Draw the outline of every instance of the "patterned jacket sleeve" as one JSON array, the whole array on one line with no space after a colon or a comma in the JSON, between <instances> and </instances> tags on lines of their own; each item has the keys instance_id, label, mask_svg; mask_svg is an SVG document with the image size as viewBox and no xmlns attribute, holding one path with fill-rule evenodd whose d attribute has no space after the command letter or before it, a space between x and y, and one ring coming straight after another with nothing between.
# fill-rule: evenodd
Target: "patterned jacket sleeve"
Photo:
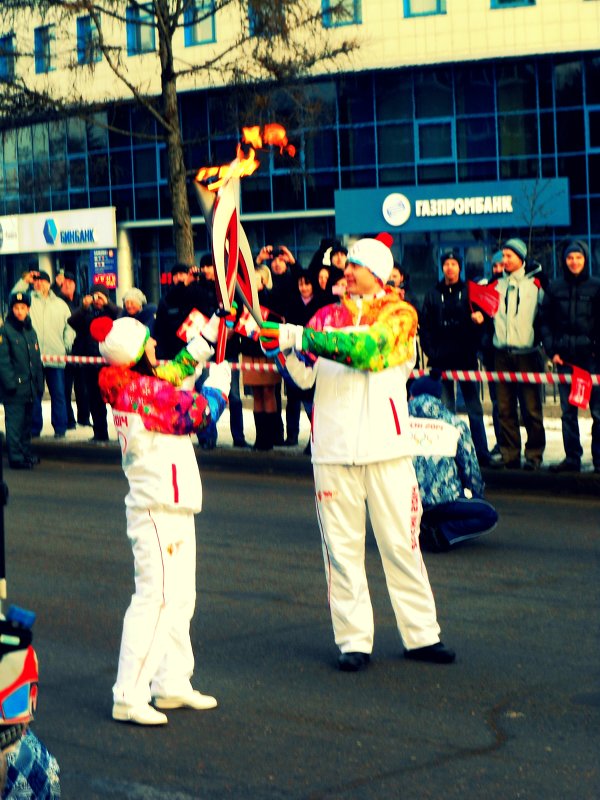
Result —
<instances>
[{"instance_id":1,"label":"patterned jacket sleeve","mask_svg":"<svg viewBox=\"0 0 600 800\"><path fill-rule=\"evenodd\" d=\"M360 370L376 372L408 362L414 358L415 340L417 325L417 315L415 309L406 303L383 321L374 322L367 330L348 331L340 330L317 331L311 328L304 328L302 345L303 349L315 355L330 359Z\"/></svg>"}]
</instances>

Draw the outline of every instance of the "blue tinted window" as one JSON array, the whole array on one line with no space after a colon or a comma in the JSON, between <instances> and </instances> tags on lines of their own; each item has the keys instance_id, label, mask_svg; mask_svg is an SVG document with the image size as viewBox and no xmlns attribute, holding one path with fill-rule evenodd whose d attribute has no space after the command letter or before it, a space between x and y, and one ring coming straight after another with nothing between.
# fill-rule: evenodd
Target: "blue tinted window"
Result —
<instances>
[{"instance_id":1,"label":"blue tinted window","mask_svg":"<svg viewBox=\"0 0 600 800\"><path fill-rule=\"evenodd\" d=\"M406 17L434 14L446 14L446 0L404 0L404 9Z\"/></svg>"},{"instance_id":2,"label":"blue tinted window","mask_svg":"<svg viewBox=\"0 0 600 800\"><path fill-rule=\"evenodd\" d=\"M34 32L34 50L35 70L37 74L46 73L55 69L56 55L56 37L54 24L36 28Z\"/></svg>"},{"instance_id":3,"label":"blue tinted window","mask_svg":"<svg viewBox=\"0 0 600 800\"><path fill-rule=\"evenodd\" d=\"M101 52L99 48L99 33L95 21L89 16L86 16L77 18L77 56L79 64L90 64L101 60Z\"/></svg>"},{"instance_id":4,"label":"blue tinted window","mask_svg":"<svg viewBox=\"0 0 600 800\"><path fill-rule=\"evenodd\" d=\"M215 41L215 13L214 0L188 0L184 9L184 41L186 47Z\"/></svg>"},{"instance_id":5,"label":"blue tinted window","mask_svg":"<svg viewBox=\"0 0 600 800\"><path fill-rule=\"evenodd\" d=\"M152 6L128 6L126 14L127 36L127 47L128 55L137 55L154 51L155 49L155 24L152 12Z\"/></svg>"},{"instance_id":6,"label":"blue tinted window","mask_svg":"<svg viewBox=\"0 0 600 800\"><path fill-rule=\"evenodd\" d=\"M15 65L16 61L15 50L15 37L13 33L0 37L0 79L7 80L12 80L15 76Z\"/></svg>"},{"instance_id":7,"label":"blue tinted window","mask_svg":"<svg viewBox=\"0 0 600 800\"><path fill-rule=\"evenodd\" d=\"M345 25L358 24L362 23L361 4L361 0L344 0L340 3L335 0L322 0L323 20L324 27L333 27Z\"/></svg>"}]
</instances>

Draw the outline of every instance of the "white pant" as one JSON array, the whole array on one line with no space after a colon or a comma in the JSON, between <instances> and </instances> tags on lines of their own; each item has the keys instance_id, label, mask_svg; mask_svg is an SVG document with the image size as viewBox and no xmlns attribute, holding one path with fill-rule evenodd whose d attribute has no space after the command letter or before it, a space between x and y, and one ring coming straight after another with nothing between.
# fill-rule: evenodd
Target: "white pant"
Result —
<instances>
[{"instance_id":1,"label":"white pant","mask_svg":"<svg viewBox=\"0 0 600 800\"><path fill-rule=\"evenodd\" d=\"M366 505L368 510L382 561L388 590L402 641L407 650L438 643L440 633L433 596L419 546L419 526L422 511L417 481L411 459L407 457L360 466L314 464L317 515L321 532L331 614L336 643L342 652L372 652L374 636L374 621L365 568Z\"/></svg>"},{"instance_id":2,"label":"white pant","mask_svg":"<svg viewBox=\"0 0 600 800\"><path fill-rule=\"evenodd\" d=\"M195 665L190 638L190 624L195 605L196 544L193 514L189 512L162 510L140 510L127 508L127 532L133 548L135 576L135 591L124 619L117 678L113 691L114 701L131 705L146 703L154 696L166 696L183 694L191 690L190 679Z\"/></svg>"}]
</instances>

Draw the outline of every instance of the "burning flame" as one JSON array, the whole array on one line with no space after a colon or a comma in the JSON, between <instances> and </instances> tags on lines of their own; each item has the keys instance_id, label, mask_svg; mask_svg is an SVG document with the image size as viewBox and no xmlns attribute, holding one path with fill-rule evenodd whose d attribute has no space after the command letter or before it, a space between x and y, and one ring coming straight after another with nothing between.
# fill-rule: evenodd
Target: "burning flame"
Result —
<instances>
[{"instance_id":1,"label":"burning flame","mask_svg":"<svg viewBox=\"0 0 600 800\"><path fill-rule=\"evenodd\" d=\"M242 128L242 141L238 143L235 160L225 165L209 167L201 167L195 175L195 181L205 184L210 191L218 191L230 178L239 178L251 175L258 169L260 163L256 158L256 150L262 149L266 146L275 146L279 148L281 154L286 153L291 157L295 157L296 151L295 146L289 143L286 130L282 125L275 123L264 125L261 132L261 126ZM242 145L249 145L249 149L246 154Z\"/></svg>"}]
</instances>

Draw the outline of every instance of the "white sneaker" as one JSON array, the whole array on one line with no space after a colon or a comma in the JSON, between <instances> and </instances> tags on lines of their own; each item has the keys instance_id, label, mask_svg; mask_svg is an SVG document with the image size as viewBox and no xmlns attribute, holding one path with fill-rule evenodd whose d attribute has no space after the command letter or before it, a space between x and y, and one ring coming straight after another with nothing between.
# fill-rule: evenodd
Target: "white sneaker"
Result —
<instances>
[{"instance_id":1,"label":"white sneaker","mask_svg":"<svg viewBox=\"0 0 600 800\"><path fill-rule=\"evenodd\" d=\"M217 706L217 699L211 696L205 695L194 689L191 693L184 695L153 698L154 705L158 708L163 709L189 708L195 710L206 710L211 709Z\"/></svg>"},{"instance_id":2,"label":"white sneaker","mask_svg":"<svg viewBox=\"0 0 600 800\"><path fill-rule=\"evenodd\" d=\"M112 711L112 716L115 721L128 722L140 725L154 726L167 724L168 720L167 716L154 708L148 704L144 704L133 706L122 703L114 703Z\"/></svg>"}]
</instances>

